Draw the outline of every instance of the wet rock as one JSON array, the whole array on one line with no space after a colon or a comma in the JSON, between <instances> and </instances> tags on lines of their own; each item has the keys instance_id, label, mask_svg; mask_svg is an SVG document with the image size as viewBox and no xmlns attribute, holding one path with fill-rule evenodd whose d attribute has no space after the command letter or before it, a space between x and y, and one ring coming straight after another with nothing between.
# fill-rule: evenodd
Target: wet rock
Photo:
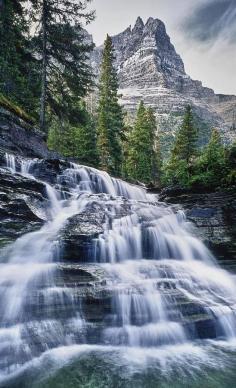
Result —
<instances>
[{"instance_id":1,"label":"wet rock","mask_svg":"<svg viewBox=\"0 0 236 388\"><path fill-rule=\"evenodd\" d=\"M112 215L114 218L114 213L112 212L113 206L116 206L116 217L119 218L131 214L131 210L129 202L124 199L120 199L120 203L110 196L103 194L98 195L92 195L88 196L88 203L82 212L69 218L66 225L61 232L59 238L63 248L63 252L62 256L64 260L75 261L95 261L95 252L96 246L95 241L105 230L105 221L107 228L112 221ZM98 198L100 202L97 202Z\"/></svg>"},{"instance_id":2,"label":"wet rock","mask_svg":"<svg viewBox=\"0 0 236 388\"><path fill-rule=\"evenodd\" d=\"M46 140L46 135L41 132L37 129L17 117L10 112L0 107L0 149L10 152L30 157L35 157L44 158L49 157L54 154L47 149Z\"/></svg>"},{"instance_id":3,"label":"wet rock","mask_svg":"<svg viewBox=\"0 0 236 388\"><path fill-rule=\"evenodd\" d=\"M26 233L38 229L44 223L47 200L46 195L45 185L32 179L26 178L16 174L12 174L5 169L0 168L0 217L1 221L0 228L0 246L2 246L9 242Z\"/></svg>"},{"instance_id":4,"label":"wet rock","mask_svg":"<svg viewBox=\"0 0 236 388\"><path fill-rule=\"evenodd\" d=\"M70 163L66 161L59 159L42 159L35 163L32 169L33 175L38 179L54 185L57 184L57 177L60 173L61 175L65 169L70 167Z\"/></svg>"},{"instance_id":5,"label":"wet rock","mask_svg":"<svg viewBox=\"0 0 236 388\"><path fill-rule=\"evenodd\" d=\"M94 247L93 240L99 236L99 234L104 232L103 224L105 220L104 210L100 204L92 203L91 205L86 207L84 211L70 218L69 219L65 228L61 232L61 241L63 245L63 259L72 261L76 260L83 261L92 260L93 262L94 256Z\"/></svg>"},{"instance_id":6,"label":"wet rock","mask_svg":"<svg viewBox=\"0 0 236 388\"><path fill-rule=\"evenodd\" d=\"M228 260L236 260L236 187L230 188L209 193L199 192L192 192L182 189L182 191L175 188L169 188L162 191L160 198L161 199L173 204L180 204L185 211L188 219L195 224L197 234L220 259L225 259L226 266L228 264Z\"/></svg>"}]
</instances>

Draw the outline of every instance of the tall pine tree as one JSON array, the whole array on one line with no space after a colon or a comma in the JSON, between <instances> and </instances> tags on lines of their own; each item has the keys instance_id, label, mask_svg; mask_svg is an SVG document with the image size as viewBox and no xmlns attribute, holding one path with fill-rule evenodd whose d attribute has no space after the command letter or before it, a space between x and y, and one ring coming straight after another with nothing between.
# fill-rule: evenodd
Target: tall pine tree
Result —
<instances>
[{"instance_id":1,"label":"tall pine tree","mask_svg":"<svg viewBox=\"0 0 236 388\"><path fill-rule=\"evenodd\" d=\"M123 113L118 101L118 83L116 71L114 67L114 51L111 38L108 34L104 44L103 60L102 60L99 90L98 124L97 126L98 140L98 146L100 158L100 167L112 174L119 176L121 175L122 163L122 151L121 142L124 124L123 123Z\"/></svg>"},{"instance_id":2,"label":"tall pine tree","mask_svg":"<svg viewBox=\"0 0 236 388\"><path fill-rule=\"evenodd\" d=\"M204 186L215 187L219 185L225 178L227 174L226 156L226 152L221 140L220 132L216 129L212 129L211 136L210 140L208 144L203 150L200 156L197 161L195 171L195 176L193 179L193 183L199 183Z\"/></svg>"},{"instance_id":3,"label":"tall pine tree","mask_svg":"<svg viewBox=\"0 0 236 388\"><path fill-rule=\"evenodd\" d=\"M81 97L84 97L92 82L92 73L88 62L89 54L94 46L86 40L84 31L82 27L82 21L87 23L94 19L94 13L86 11L89 0L80 1L66 0L59 1L55 0L31 0L33 8L32 18L36 26L39 25L39 29L34 39L35 55L40 58L41 68L41 86L40 109L40 129L47 131L46 118L47 111L61 119L69 120L77 114L77 123L80 119L79 112L73 109Z\"/></svg>"},{"instance_id":4,"label":"tall pine tree","mask_svg":"<svg viewBox=\"0 0 236 388\"><path fill-rule=\"evenodd\" d=\"M157 125L155 115L153 110L150 106L147 110L147 119L149 127L150 135L150 143L152 144L151 153L152 178L152 182L156 183L160 183L161 173L162 159L161 150L160 139L157 133Z\"/></svg>"},{"instance_id":5,"label":"tall pine tree","mask_svg":"<svg viewBox=\"0 0 236 388\"><path fill-rule=\"evenodd\" d=\"M38 94L38 79L37 62L31 54L31 40L29 36L29 25L26 16L26 9L23 0L2 0L0 12L0 93L9 98L15 103L19 104L27 111L31 113L36 110Z\"/></svg>"},{"instance_id":6,"label":"tall pine tree","mask_svg":"<svg viewBox=\"0 0 236 388\"><path fill-rule=\"evenodd\" d=\"M195 155L197 147L198 133L196 128L194 124L194 120L191 106L189 104L186 108L185 114L183 120L182 126L177 134L175 143L172 152L172 157L181 160L185 160L188 166L191 162L191 158Z\"/></svg>"},{"instance_id":7,"label":"tall pine tree","mask_svg":"<svg viewBox=\"0 0 236 388\"><path fill-rule=\"evenodd\" d=\"M156 122L153 110L145 108L143 101L142 100L138 108L137 115L134 127L131 131L128 142L128 152L126 166L128 177L146 183L157 182L159 168L158 167L157 142L156 135Z\"/></svg>"},{"instance_id":8,"label":"tall pine tree","mask_svg":"<svg viewBox=\"0 0 236 388\"><path fill-rule=\"evenodd\" d=\"M176 136L173 148L172 149L170 158L164 167L164 183L169 184L180 184L186 186L190 184L191 177L193 173L194 161L197 151L198 131L194 124L193 114L191 106L187 106L186 109L182 125Z\"/></svg>"}]
</instances>

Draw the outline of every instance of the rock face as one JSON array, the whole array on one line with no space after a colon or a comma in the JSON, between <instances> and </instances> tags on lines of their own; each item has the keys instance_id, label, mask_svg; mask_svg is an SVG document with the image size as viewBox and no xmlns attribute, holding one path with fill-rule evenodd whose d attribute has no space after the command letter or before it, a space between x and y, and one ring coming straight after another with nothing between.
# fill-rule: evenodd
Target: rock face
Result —
<instances>
[{"instance_id":1,"label":"rock face","mask_svg":"<svg viewBox=\"0 0 236 388\"><path fill-rule=\"evenodd\" d=\"M47 200L46 195L45 186L39 182L17 175L13 175L0 168L0 217L1 221L0 230L0 247L12 241L28 232L30 232L39 228L44 224L44 211L46 207Z\"/></svg>"},{"instance_id":2,"label":"rock face","mask_svg":"<svg viewBox=\"0 0 236 388\"><path fill-rule=\"evenodd\" d=\"M71 217L68 221L65 227L61 232L60 236L60 240L63 247L63 259L71 261L95 261L95 253L96 245L92 242L105 232L104 226L106 222L111 224L112 220L107 209L115 204L115 198L101 194L99 195L90 195L89 198L91 202L87 205L84 211ZM116 217L124 217L131 214L130 205L125 199L120 204L119 212L117 212ZM109 200L109 205L106 204Z\"/></svg>"},{"instance_id":3,"label":"rock face","mask_svg":"<svg viewBox=\"0 0 236 388\"><path fill-rule=\"evenodd\" d=\"M167 190L161 195L161 199L171 203L181 204L186 212L186 215L189 220L195 224L197 234L222 261L222 265L226 266L229 269L236 270L236 242L236 192L235 187L231 189L218 191L213 193L190 193L173 190Z\"/></svg>"},{"instance_id":4,"label":"rock face","mask_svg":"<svg viewBox=\"0 0 236 388\"><path fill-rule=\"evenodd\" d=\"M154 108L160 125L160 129L164 129L169 115L175 116L175 125L177 126L180 118L187 104L191 104L198 116L211 125L221 128L225 136L228 140L235 137L235 133L231 129L233 122L233 112L236 106L236 96L228 96L216 95L213 90L202 86L202 82L193 80L186 74L183 62L181 58L176 52L166 31L165 25L161 20L149 18L145 25L139 16L133 29L129 26L126 30L112 38L115 51L116 61L116 67L118 71L120 90L122 97L121 101L127 111L133 116L138 104L141 99L148 105ZM94 50L91 61L96 74L99 74L99 70L100 66L103 48L99 47Z\"/></svg>"},{"instance_id":5,"label":"rock face","mask_svg":"<svg viewBox=\"0 0 236 388\"><path fill-rule=\"evenodd\" d=\"M0 149L21 155L32 157L46 158L55 155L47 149L46 142L46 136L38 130L34 128L17 117L8 111L0 107Z\"/></svg>"}]
</instances>

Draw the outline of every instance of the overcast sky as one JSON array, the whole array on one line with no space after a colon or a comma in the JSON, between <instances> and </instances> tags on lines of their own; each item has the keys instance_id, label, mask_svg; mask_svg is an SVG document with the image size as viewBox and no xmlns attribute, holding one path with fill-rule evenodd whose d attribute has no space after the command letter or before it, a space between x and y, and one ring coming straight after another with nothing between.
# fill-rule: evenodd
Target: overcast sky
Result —
<instances>
[{"instance_id":1,"label":"overcast sky","mask_svg":"<svg viewBox=\"0 0 236 388\"><path fill-rule=\"evenodd\" d=\"M92 6L96 11L96 19L88 28L89 32L93 34L94 40L97 45L102 43L106 34L114 35L122 31L130 25L134 24L137 17L141 16L144 21L150 16L160 19L165 22L168 34L169 34L177 52L181 55L184 61L186 70L191 77L202 81L204 86L208 86L214 89L217 93L236 94L236 0L93 0Z\"/></svg>"}]
</instances>

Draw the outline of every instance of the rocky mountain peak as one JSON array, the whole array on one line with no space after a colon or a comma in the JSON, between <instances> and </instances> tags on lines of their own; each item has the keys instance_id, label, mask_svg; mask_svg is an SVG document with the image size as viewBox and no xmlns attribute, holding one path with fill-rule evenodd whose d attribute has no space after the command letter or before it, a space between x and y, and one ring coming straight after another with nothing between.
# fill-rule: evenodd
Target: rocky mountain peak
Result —
<instances>
[{"instance_id":1,"label":"rocky mountain peak","mask_svg":"<svg viewBox=\"0 0 236 388\"><path fill-rule=\"evenodd\" d=\"M162 28L164 27L165 30L165 26L164 23L160 20L156 18L149 17L145 25L145 30L154 31L154 32L161 27Z\"/></svg>"},{"instance_id":2,"label":"rocky mountain peak","mask_svg":"<svg viewBox=\"0 0 236 388\"><path fill-rule=\"evenodd\" d=\"M171 114L174 118L181 117L187 104L192 105L197 114L206 122L208 122L210 127L215 126L227 132L232 125L233 111L236 105L236 96L230 96L223 99L216 95L212 89L203 86L200 81L196 81L186 74L184 64L182 59L176 51L166 30L165 24L157 18L149 17L145 24L140 16L138 17L133 28L130 26L122 32L112 37L116 60L115 65L117 69L122 103L132 118L139 102L143 100L146 105L153 107L160 122L160 128L166 128L166 124L163 125ZM102 55L103 47L101 46L95 49L92 55L91 62L96 74L100 73L99 72ZM174 123L169 130L171 131L176 125Z\"/></svg>"},{"instance_id":3,"label":"rocky mountain peak","mask_svg":"<svg viewBox=\"0 0 236 388\"><path fill-rule=\"evenodd\" d=\"M135 24L133 30L132 28L132 33L135 34L140 32L141 34L143 31L144 27L144 23L141 17L138 17Z\"/></svg>"}]
</instances>

